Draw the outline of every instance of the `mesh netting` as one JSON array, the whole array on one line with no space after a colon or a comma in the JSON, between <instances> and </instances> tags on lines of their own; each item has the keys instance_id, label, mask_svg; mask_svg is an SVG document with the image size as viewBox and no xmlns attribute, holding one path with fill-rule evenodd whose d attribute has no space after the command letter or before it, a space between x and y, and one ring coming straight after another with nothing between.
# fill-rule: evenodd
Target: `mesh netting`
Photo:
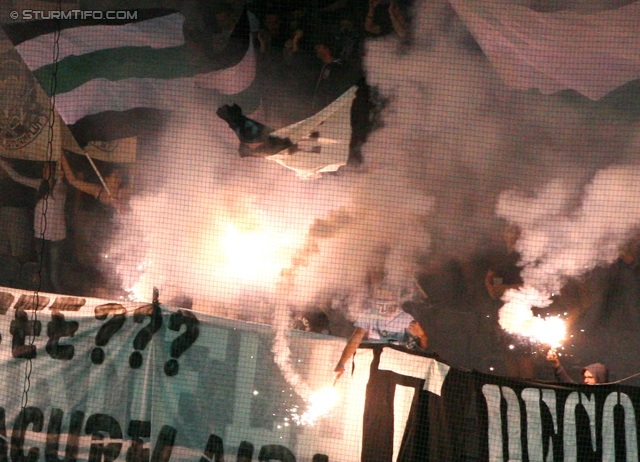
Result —
<instances>
[{"instance_id":1,"label":"mesh netting","mask_svg":"<svg viewBox=\"0 0 640 462\"><path fill-rule=\"evenodd\" d=\"M638 167L640 99L640 3L628 1L422 1L418 0L292 1L65 1L3 2L0 71L0 326L0 460L175 461L376 461L638 460L637 326L640 321L640 171Z\"/></svg>"}]
</instances>

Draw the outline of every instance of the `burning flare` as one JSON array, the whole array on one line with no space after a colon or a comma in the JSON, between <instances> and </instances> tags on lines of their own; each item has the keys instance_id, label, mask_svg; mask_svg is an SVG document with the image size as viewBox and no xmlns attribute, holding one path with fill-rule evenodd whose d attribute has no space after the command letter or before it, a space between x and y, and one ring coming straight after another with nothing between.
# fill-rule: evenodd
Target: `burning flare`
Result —
<instances>
[{"instance_id":1,"label":"burning flare","mask_svg":"<svg viewBox=\"0 0 640 462\"><path fill-rule=\"evenodd\" d=\"M531 329L532 334L531 339L540 343L549 345L552 348L560 347L566 336L566 326L564 320L557 317L549 317L545 318L534 318L535 320Z\"/></svg>"},{"instance_id":2,"label":"burning flare","mask_svg":"<svg viewBox=\"0 0 640 462\"><path fill-rule=\"evenodd\" d=\"M525 285L518 289L511 289L506 292L503 297L505 304L500 310L499 317L499 322L502 328L509 333L519 335L538 343L547 344L554 348L560 346L566 335L565 321L557 317L540 318L535 316L531 310L533 307L544 308L550 305L552 301L549 295L545 294L530 286Z\"/></svg>"},{"instance_id":3,"label":"burning flare","mask_svg":"<svg viewBox=\"0 0 640 462\"><path fill-rule=\"evenodd\" d=\"M294 236L261 227L249 230L241 230L232 224L227 224L224 235L221 240L221 245L225 259L227 272L233 276L251 280L272 280L277 277L282 268L286 267L293 251L292 244L295 240Z\"/></svg>"},{"instance_id":4,"label":"burning flare","mask_svg":"<svg viewBox=\"0 0 640 462\"><path fill-rule=\"evenodd\" d=\"M339 399L339 395L337 391L334 387L329 387L312 394L308 400L310 404L307 409L302 415L292 414L293 420L299 425L314 426L319 418L328 416L330 411L335 405Z\"/></svg>"}]
</instances>

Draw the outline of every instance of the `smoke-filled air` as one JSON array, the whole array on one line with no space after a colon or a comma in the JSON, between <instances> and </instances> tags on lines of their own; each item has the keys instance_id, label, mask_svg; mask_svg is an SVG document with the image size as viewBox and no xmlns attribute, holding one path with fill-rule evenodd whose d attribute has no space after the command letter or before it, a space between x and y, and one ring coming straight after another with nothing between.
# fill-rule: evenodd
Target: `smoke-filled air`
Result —
<instances>
[{"instance_id":1,"label":"smoke-filled air","mask_svg":"<svg viewBox=\"0 0 640 462\"><path fill-rule=\"evenodd\" d=\"M236 135L215 114L216 107L203 107L199 93L165 122L161 138L143 146L145 164L138 168L136 182L145 189L134 200L110 251L126 290L135 298L150 299L153 287L158 286L163 301L192 298L194 309L228 317L276 325L276 361L304 397L309 394L288 363L286 335L293 313L346 296L351 320L362 310L369 271L383 270L386 284L398 290L414 290L420 275L435 275L451 261L469 261L488 247L500 245L503 227L516 224L522 232L515 247L521 256L523 287L506 292L498 323L506 332L554 346L557 340L540 337L552 328L531 309L548 307L569 281L582 279L598 266L611 264L640 225L640 169L634 162L640 148L634 118L607 98L595 101L569 91L545 96L537 91L513 89L505 84L448 2L414 2L411 33L406 40L393 35L366 41L364 65L367 83L375 88L382 102L374 129L363 148L364 164L311 180L302 180L280 165L257 158L239 158ZM561 338L569 326L557 326Z\"/></svg>"}]
</instances>

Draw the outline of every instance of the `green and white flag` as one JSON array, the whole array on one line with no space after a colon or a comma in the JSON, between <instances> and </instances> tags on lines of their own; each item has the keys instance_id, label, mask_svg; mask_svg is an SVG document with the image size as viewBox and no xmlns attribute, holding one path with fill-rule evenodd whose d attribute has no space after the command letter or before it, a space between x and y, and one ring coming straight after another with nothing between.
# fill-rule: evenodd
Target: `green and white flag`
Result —
<instances>
[{"instance_id":1,"label":"green and white flag","mask_svg":"<svg viewBox=\"0 0 640 462\"><path fill-rule=\"evenodd\" d=\"M147 108L173 110L184 106L184 102L194 98L198 88L216 91L220 96L237 94L247 90L254 81L256 58L253 47L250 42L246 14L242 15L223 50L216 56L208 58L193 49L185 41L183 34L184 15L169 10L140 10L128 12L130 19L114 20L99 20L67 19L63 21L44 20L6 25L5 30L21 57L42 87L50 95L55 92L56 107L64 122L71 125L86 116L108 111L123 111L135 108ZM54 63L54 45L57 38L59 53Z\"/></svg>"}]
</instances>

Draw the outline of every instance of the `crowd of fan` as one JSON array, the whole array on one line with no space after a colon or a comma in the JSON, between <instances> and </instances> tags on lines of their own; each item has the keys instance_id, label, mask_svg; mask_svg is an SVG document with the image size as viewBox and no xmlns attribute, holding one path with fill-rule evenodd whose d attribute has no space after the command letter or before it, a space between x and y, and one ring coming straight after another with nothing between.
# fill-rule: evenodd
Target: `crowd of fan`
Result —
<instances>
[{"instance_id":1,"label":"crowd of fan","mask_svg":"<svg viewBox=\"0 0 640 462\"><path fill-rule=\"evenodd\" d=\"M39 162L20 160L0 160L0 285L29 290L105 297L118 295L119 290L104 256L112 233L117 225L117 218L126 212L130 191L129 184L122 168L105 162L96 161L103 174L104 187L89 168L81 168L80 157L69 153L61 155L59 162ZM71 166L67 156L72 158Z\"/></svg>"},{"instance_id":2,"label":"crowd of fan","mask_svg":"<svg viewBox=\"0 0 640 462\"><path fill-rule=\"evenodd\" d=\"M91 176L91 170L82 171L64 161L57 170L37 162L13 161L3 164L0 170L0 284L23 289L111 297L119 290L102 258L115 225L114 215L120 214L125 201L103 193L96 179L86 182L83 176ZM390 34L405 38L410 34L410 0L361 0L312 1L247 2L253 43L258 57L257 79L261 90L261 120L275 128L296 122L315 113L328 105L353 85L364 80L363 61L365 40ZM517 228L509 227L505 236L505 248L484 258L469 257L419 281L428 293L431 317L442 307L449 309L463 303L476 308L477 330L494 333L494 349L507 353L504 360L510 375L529 377L535 376L530 348L504 334L498 327L497 314L504 291L522 285L515 244L519 236ZM640 254L637 239L621 250L619 259L599 276L598 269L582 283L598 285L602 293L598 309L585 310L587 321L607 326L618 319L622 325L636 325L640 317ZM347 337L354 325L344 317L346 310L333 300L331 305L300 315L295 328ZM50 238L37 231L42 217L37 208L45 196L51 201L62 199L66 231ZM453 282L443 293L430 279L443 278ZM429 313L412 313L417 320L429 330ZM118 192L126 181L116 175L106 175L120 182L113 189ZM63 177L72 188L62 191ZM38 280L38 274L45 275L46 279ZM82 226L89 219L92 226ZM113 168L103 165L107 173ZM53 223L49 216L50 231Z\"/></svg>"},{"instance_id":3,"label":"crowd of fan","mask_svg":"<svg viewBox=\"0 0 640 462\"><path fill-rule=\"evenodd\" d=\"M599 347L599 339L611 337L624 349L629 342L624 343L622 338L635 338L635 327L640 317L640 233L630 238L620 249L619 256L613 264L598 266L581 278L568 281L561 292L553 295L551 305L544 309L533 308L534 314L544 316L560 316L566 319L569 332L564 342L566 348L548 350L550 346L532 342L521 336L509 334L499 326L499 312L504 303L502 297L507 290L516 290L523 286L522 269L517 244L521 231L516 225L506 225L501 239L496 238L495 246L489 246L473 255L451 260L446 264L417 276L416 283L420 289L415 300L397 303L401 310L414 318L428 335L430 352L437 352L453 363L489 372L528 379L543 378L553 380L553 376L564 383L570 381L566 372L560 368L560 356L572 371L590 372L599 384L606 380L588 368L582 368L580 363L597 359L610 360L614 352ZM292 326L300 330L353 338L356 345L363 338L352 335L353 326L357 334L360 320L354 322L344 318L344 313L352 311L348 294L338 294L323 306L312 307L298 314ZM368 310L380 304L379 297L372 296L367 304ZM592 364L596 371L607 371L605 366ZM366 285L374 290L378 286L367 279ZM349 356L346 352L341 359L341 366ZM385 279L383 275L378 278L378 284ZM604 349L608 355L602 357Z\"/></svg>"},{"instance_id":4,"label":"crowd of fan","mask_svg":"<svg viewBox=\"0 0 640 462\"><path fill-rule=\"evenodd\" d=\"M251 12L260 25L254 25L254 44L259 53L258 76L262 90L262 118L271 126L281 126L298 121L315 113L325 107L364 77L362 66L365 40L394 33L404 37L408 29L409 3L398 0L392 2L377 0L349 2L339 0L333 3L311 2L274 2L266 7L262 4Z\"/></svg>"},{"instance_id":5,"label":"crowd of fan","mask_svg":"<svg viewBox=\"0 0 640 462\"><path fill-rule=\"evenodd\" d=\"M120 200L114 202L113 195L102 192L100 183L91 169L72 154L68 154L74 167L22 160L6 160L0 170L0 284L30 290L85 294L108 297L119 294L118 282L113 280L106 256L106 250L115 225L114 216L122 213ZM350 87L363 79L362 52L365 38L393 33L391 10L401 14L395 3L382 5L380 0L349 2L339 1L330 3L297 1L246 2L253 44L259 61L256 75L261 101L259 117L274 128L296 122L313 114L329 104ZM185 7L185 40L205 55L214 53L225 46L225 28L233 28L239 17L231 4L196 1ZM107 173L106 179L116 178L123 184L119 169L107 163L98 166ZM47 199L47 215L45 224L42 215L45 195ZM53 203L61 205L54 210Z\"/></svg>"}]
</instances>

